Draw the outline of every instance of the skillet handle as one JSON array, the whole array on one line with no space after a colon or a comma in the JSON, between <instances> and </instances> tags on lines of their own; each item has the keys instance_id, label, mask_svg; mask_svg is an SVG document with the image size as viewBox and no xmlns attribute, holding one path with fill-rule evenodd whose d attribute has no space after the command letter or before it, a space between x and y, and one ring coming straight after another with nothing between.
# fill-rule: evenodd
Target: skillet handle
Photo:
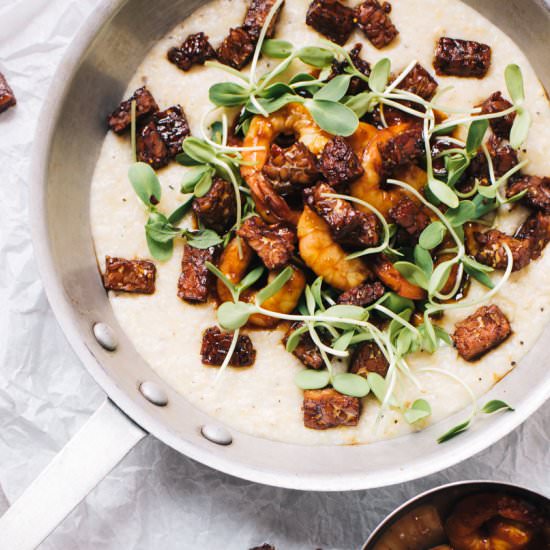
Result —
<instances>
[{"instance_id":1,"label":"skillet handle","mask_svg":"<svg viewBox=\"0 0 550 550\"><path fill-rule=\"evenodd\" d=\"M34 550L147 433L131 420L109 400L106 400L44 470L5 513L0 519L0 548L14 550Z\"/></svg>"}]
</instances>

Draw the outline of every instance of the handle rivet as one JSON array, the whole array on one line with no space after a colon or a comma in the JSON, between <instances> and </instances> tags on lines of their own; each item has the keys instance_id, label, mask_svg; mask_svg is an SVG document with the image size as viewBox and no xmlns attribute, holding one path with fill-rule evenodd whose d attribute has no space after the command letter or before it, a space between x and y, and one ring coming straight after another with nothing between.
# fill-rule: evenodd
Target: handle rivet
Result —
<instances>
[{"instance_id":1,"label":"handle rivet","mask_svg":"<svg viewBox=\"0 0 550 550\"><path fill-rule=\"evenodd\" d=\"M108 351L115 351L118 346L118 341L111 328L107 324L100 322L93 324L93 333L97 341L102 347Z\"/></svg>"},{"instance_id":2,"label":"handle rivet","mask_svg":"<svg viewBox=\"0 0 550 550\"><path fill-rule=\"evenodd\" d=\"M216 444L226 446L231 444L233 440L231 433L225 428L219 425L210 424L206 424L201 427L201 434L208 440Z\"/></svg>"},{"instance_id":3,"label":"handle rivet","mask_svg":"<svg viewBox=\"0 0 550 550\"><path fill-rule=\"evenodd\" d=\"M150 402L155 405L162 407L168 405L168 397L165 391L155 382L145 381L140 384L139 389L140 393Z\"/></svg>"}]
</instances>

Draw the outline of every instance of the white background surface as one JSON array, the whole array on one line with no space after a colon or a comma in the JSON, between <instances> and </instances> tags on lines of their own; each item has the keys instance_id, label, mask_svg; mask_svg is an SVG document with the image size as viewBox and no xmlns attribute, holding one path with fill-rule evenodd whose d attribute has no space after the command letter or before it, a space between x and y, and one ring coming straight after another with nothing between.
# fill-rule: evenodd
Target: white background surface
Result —
<instances>
[{"instance_id":1,"label":"white background surface","mask_svg":"<svg viewBox=\"0 0 550 550\"><path fill-rule=\"evenodd\" d=\"M270 488L229 477L191 461L150 437L139 445L40 548L47 550L148 550L217 549L244 550L269 540L278 550L325 549L357 549L373 527L398 504L421 491L449 481L484 478L517 482L550 495L550 407L549 403L511 435L483 453L458 466L419 481L379 490L348 493L308 493ZM12 502L101 403L103 396L67 344L49 308L34 262L28 227L28 171L37 116L59 60L84 19L101 0L0 0L0 72L4 72L18 97L18 106L0 116L0 486ZM3 496L0 490L0 512L3 506Z\"/></svg>"}]
</instances>

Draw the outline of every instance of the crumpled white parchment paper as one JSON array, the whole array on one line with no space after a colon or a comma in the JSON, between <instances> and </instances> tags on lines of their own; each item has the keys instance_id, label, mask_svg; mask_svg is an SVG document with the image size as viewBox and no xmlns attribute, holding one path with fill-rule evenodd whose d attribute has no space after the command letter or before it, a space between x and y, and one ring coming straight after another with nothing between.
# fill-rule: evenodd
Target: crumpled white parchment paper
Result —
<instances>
[{"instance_id":1,"label":"crumpled white parchment paper","mask_svg":"<svg viewBox=\"0 0 550 550\"><path fill-rule=\"evenodd\" d=\"M400 486L366 492L342 493L307 493L267 487L228 477L192 461L150 437L144 441L106 478L41 547L45 550L156 550L209 549L244 550L268 541L280 550L325 549L357 549L374 526L397 505L421 491L449 481L486 478L513 481L550 494L550 405L545 406L518 430L482 454L458 466L432 476ZM37 272L28 230L28 170L36 119L59 60L82 22L101 0L0 0L0 71L6 75L17 96L19 106L0 116L0 511L7 505L2 493L12 502L79 428L104 398L100 390L81 365L68 345L51 312Z\"/></svg>"}]
</instances>

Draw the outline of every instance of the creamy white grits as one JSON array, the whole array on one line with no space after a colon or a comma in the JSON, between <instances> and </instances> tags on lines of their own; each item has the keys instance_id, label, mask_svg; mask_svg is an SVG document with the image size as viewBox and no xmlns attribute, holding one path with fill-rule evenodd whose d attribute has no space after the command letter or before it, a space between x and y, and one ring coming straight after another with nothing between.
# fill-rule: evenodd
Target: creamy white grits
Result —
<instances>
[{"instance_id":1,"label":"creamy white grits","mask_svg":"<svg viewBox=\"0 0 550 550\"><path fill-rule=\"evenodd\" d=\"M307 444L334 444L367 443L380 439L396 437L427 425L411 427L398 411L389 411L378 425L374 425L379 406L371 395L363 400L363 412L358 426L320 431L309 430L303 426L301 390L294 384L294 376L304 366L282 347L282 330L248 332L258 353L253 368L227 369L219 385L213 383L219 369L201 365L200 350L202 331L217 323L213 304L195 306L184 303L176 295L182 252L182 243L178 243L171 260L157 264L156 292L150 296L110 292L110 299L117 318L141 355L161 377L199 408L242 432L277 440ZM442 35L485 42L493 48L493 61L488 77L481 79L437 78L442 86L456 86L441 99L444 104L468 109L498 90L505 92L504 69L511 62L522 67L533 124L526 146L527 173L545 175L549 172L547 157L550 146L550 109L543 90L526 57L506 35L479 14L458 0L393 0L392 20L400 32L398 39L382 51L376 49L356 30L346 46L363 42L362 56L372 64L382 57L391 57L393 70L403 70L414 58L431 71L435 41ZM548 252L525 269L513 275L504 288L491 302L498 304L511 322L513 334L505 343L474 364L461 360L453 348L442 348L433 355L419 354L409 357L409 363L421 383L422 392L407 382L400 383L398 394L406 403L422 397L429 401L433 411L428 423L434 423L462 408L470 401L461 385L438 373L417 372L421 367L438 367L458 375L479 397L507 374L535 342L550 313L550 256ZM225 72L197 66L186 74L167 61L166 53L170 46L177 45L190 33L204 31L217 46L232 26L239 26L246 9L247 0L215 0L198 10L153 47L129 83L125 98L145 82L162 108L182 104L194 135L200 136L200 118L210 107L207 90L214 83L232 80ZM107 134L93 179L91 193L91 213L93 236L101 270L106 255L128 258L150 258L143 230L147 215L128 182L127 171L132 160L129 138ZM304 23L309 0L287 0L276 34L298 46L318 44L322 37ZM158 172L163 190L162 211L170 213L181 201L179 189L185 168L175 163ZM511 213L501 213L498 226L505 231L516 227L524 212L518 207ZM474 308L447 313L444 325L451 333L454 323L473 312ZM485 291L473 284L467 298L471 300Z\"/></svg>"}]
</instances>

